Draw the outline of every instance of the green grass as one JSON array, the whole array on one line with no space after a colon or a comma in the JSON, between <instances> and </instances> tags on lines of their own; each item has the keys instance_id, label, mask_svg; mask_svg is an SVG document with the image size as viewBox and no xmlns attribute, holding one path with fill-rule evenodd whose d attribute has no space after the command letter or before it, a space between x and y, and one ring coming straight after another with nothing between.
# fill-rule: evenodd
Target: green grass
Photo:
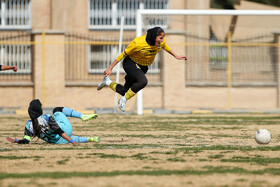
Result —
<instances>
[{"instance_id":1,"label":"green grass","mask_svg":"<svg viewBox=\"0 0 280 187\"><path fill-rule=\"evenodd\" d=\"M167 145L153 144L92 144L92 146L83 146L61 147L50 147L30 148L26 147L26 148L22 147L18 148L8 148L0 149L0 152L22 151L35 150L89 150L94 150L113 149L111 148L118 149L141 149L162 148L166 148L171 147ZM177 145L173 145L173 150L178 152L182 152L189 153L189 151L191 151L195 153L201 152L207 150L221 150L228 151L239 150L244 152L253 151L280 151L280 146L258 146L254 147L250 146L230 145L215 145L211 146L205 145L200 145L192 146L184 144L175 144ZM178 148L175 147L177 146Z\"/></svg>"},{"instance_id":2,"label":"green grass","mask_svg":"<svg viewBox=\"0 0 280 187\"><path fill-rule=\"evenodd\" d=\"M27 159L31 157L23 156L1 156L0 154L0 159L7 159L12 160L23 159Z\"/></svg>"},{"instance_id":3,"label":"green grass","mask_svg":"<svg viewBox=\"0 0 280 187\"><path fill-rule=\"evenodd\" d=\"M189 169L183 170L154 170L150 171L144 170L146 171L140 170L119 171L103 172L47 172L25 173L0 173L0 179L15 178L50 178L57 179L61 178L82 177L108 177L125 175L129 176L136 175L157 176L180 175L202 175L225 174L253 174L262 175L267 174L279 176L280 174L280 168L270 168L259 170L247 170L243 168L235 167L216 167L208 166L201 170L193 170Z\"/></svg>"},{"instance_id":4,"label":"green grass","mask_svg":"<svg viewBox=\"0 0 280 187\"><path fill-rule=\"evenodd\" d=\"M146 154L140 153L133 155L130 157L135 158L141 160L148 159L148 157L144 156Z\"/></svg>"},{"instance_id":5,"label":"green grass","mask_svg":"<svg viewBox=\"0 0 280 187\"><path fill-rule=\"evenodd\" d=\"M68 158L55 162L59 165L65 165L70 159L71 158Z\"/></svg>"},{"instance_id":6,"label":"green grass","mask_svg":"<svg viewBox=\"0 0 280 187\"><path fill-rule=\"evenodd\" d=\"M124 156L113 154L96 153L89 153L86 155L92 155L97 156L101 158L105 158L120 159L118 158L122 159L131 158L141 160L147 159L150 158L144 155L146 154L142 153L139 153L134 155L128 156Z\"/></svg>"},{"instance_id":7,"label":"green grass","mask_svg":"<svg viewBox=\"0 0 280 187\"><path fill-rule=\"evenodd\" d=\"M178 162L184 162L188 161L182 158L176 157L174 158L168 158L167 161Z\"/></svg>"},{"instance_id":8,"label":"green grass","mask_svg":"<svg viewBox=\"0 0 280 187\"><path fill-rule=\"evenodd\" d=\"M21 159L30 159L31 158L32 159L33 157L34 161L38 161L40 158L44 158L40 156L29 156L31 157L25 156L12 156L14 155L8 156L1 156L0 154L0 159L16 160Z\"/></svg>"},{"instance_id":9,"label":"green grass","mask_svg":"<svg viewBox=\"0 0 280 187\"><path fill-rule=\"evenodd\" d=\"M210 159L218 159L224 157L225 155L218 154L216 155L211 155L207 157Z\"/></svg>"},{"instance_id":10,"label":"green grass","mask_svg":"<svg viewBox=\"0 0 280 187\"><path fill-rule=\"evenodd\" d=\"M227 151L234 150L239 150L244 152L251 151L280 151L280 146L276 146L272 147L266 146L253 147L249 146L241 146L223 145L214 145L212 146L208 146L194 147L178 148L180 150L189 152L187 151L191 150L195 151L212 150L223 150Z\"/></svg>"},{"instance_id":11,"label":"green grass","mask_svg":"<svg viewBox=\"0 0 280 187\"><path fill-rule=\"evenodd\" d=\"M259 165L265 165L277 163L280 163L280 158L276 157L275 158L271 158L265 157L267 158L256 157L258 156L252 157L246 157L238 156L234 156L230 159L222 159L219 161L224 162L240 162L251 163L255 163Z\"/></svg>"},{"instance_id":12,"label":"green grass","mask_svg":"<svg viewBox=\"0 0 280 187\"><path fill-rule=\"evenodd\" d=\"M120 159L128 158L125 156L118 155L114 154L110 154L98 153L89 153L86 155L90 155L99 156L101 158L114 158L112 159L118 158L122 158Z\"/></svg>"}]
</instances>

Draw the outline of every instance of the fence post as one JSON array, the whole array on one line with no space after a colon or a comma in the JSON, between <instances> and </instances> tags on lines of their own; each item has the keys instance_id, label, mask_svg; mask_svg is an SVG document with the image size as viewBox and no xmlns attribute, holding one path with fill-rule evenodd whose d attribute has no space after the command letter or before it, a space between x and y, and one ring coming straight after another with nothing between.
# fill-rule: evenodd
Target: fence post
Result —
<instances>
[{"instance_id":1,"label":"fence post","mask_svg":"<svg viewBox=\"0 0 280 187\"><path fill-rule=\"evenodd\" d=\"M230 110L232 107L232 94L231 96L232 84L232 56L231 49L232 45L231 36L231 32L229 32L228 35L227 45L228 49L228 109Z\"/></svg>"},{"instance_id":2,"label":"fence post","mask_svg":"<svg viewBox=\"0 0 280 187\"><path fill-rule=\"evenodd\" d=\"M277 80L276 85L277 83L276 102L277 102L276 105L277 108L280 108L280 56L279 58L280 52L280 32L277 32L273 35L275 35L275 40L276 44L278 44L276 48L275 61L277 69L276 70L276 82Z\"/></svg>"},{"instance_id":3,"label":"fence post","mask_svg":"<svg viewBox=\"0 0 280 187\"><path fill-rule=\"evenodd\" d=\"M45 53L46 55L45 36L45 30L43 30L42 35L42 103L44 107L46 103L46 67L45 69L46 63L46 58Z\"/></svg>"}]
</instances>

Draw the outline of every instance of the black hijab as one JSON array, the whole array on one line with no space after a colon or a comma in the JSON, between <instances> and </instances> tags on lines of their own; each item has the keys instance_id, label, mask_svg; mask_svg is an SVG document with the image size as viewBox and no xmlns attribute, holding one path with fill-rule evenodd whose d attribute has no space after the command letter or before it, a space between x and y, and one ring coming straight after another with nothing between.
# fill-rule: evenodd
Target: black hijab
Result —
<instances>
[{"instance_id":1,"label":"black hijab","mask_svg":"<svg viewBox=\"0 0 280 187\"><path fill-rule=\"evenodd\" d=\"M163 32L165 31L160 27L153 27L155 28L148 29L146 37L146 41L149 45L154 46L156 41L156 37L158 36Z\"/></svg>"},{"instance_id":2,"label":"black hijab","mask_svg":"<svg viewBox=\"0 0 280 187\"><path fill-rule=\"evenodd\" d=\"M42 113L42 109L41 107L42 105L39 99L35 99L31 101L28 109L28 113L31 119L34 120L32 119L37 119L38 117L42 115L43 111Z\"/></svg>"},{"instance_id":3,"label":"black hijab","mask_svg":"<svg viewBox=\"0 0 280 187\"><path fill-rule=\"evenodd\" d=\"M36 136L40 138L40 135L42 132L41 128L38 122L37 118L41 116L43 112L42 111L41 105L42 107L42 105L39 99L35 99L31 101L28 109L28 113L32 121L33 127L33 132L34 136Z\"/></svg>"}]
</instances>

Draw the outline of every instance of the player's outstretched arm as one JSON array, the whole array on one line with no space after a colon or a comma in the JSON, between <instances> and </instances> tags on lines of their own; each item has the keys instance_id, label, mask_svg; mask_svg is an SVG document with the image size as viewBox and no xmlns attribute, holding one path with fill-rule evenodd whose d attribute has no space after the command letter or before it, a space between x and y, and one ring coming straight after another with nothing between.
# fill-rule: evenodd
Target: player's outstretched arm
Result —
<instances>
[{"instance_id":1,"label":"player's outstretched arm","mask_svg":"<svg viewBox=\"0 0 280 187\"><path fill-rule=\"evenodd\" d=\"M185 56L180 55L176 55L172 50L168 51L168 53L169 53L177 59L180 60L187 60L187 57Z\"/></svg>"},{"instance_id":2,"label":"player's outstretched arm","mask_svg":"<svg viewBox=\"0 0 280 187\"><path fill-rule=\"evenodd\" d=\"M15 139L8 137L6 137L6 140L12 143L25 144L29 144L30 141L29 140L24 138L25 139L20 140L16 138Z\"/></svg>"},{"instance_id":3,"label":"player's outstretched arm","mask_svg":"<svg viewBox=\"0 0 280 187\"><path fill-rule=\"evenodd\" d=\"M104 75L105 77L109 76L112 72L112 69L117 65L119 61L116 59L115 59L111 65L104 71Z\"/></svg>"},{"instance_id":4,"label":"player's outstretched arm","mask_svg":"<svg viewBox=\"0 0 280 187\"><path fill-rule=\"evenodd\" d=\"M74 142L65 132L61 134L61 138L62 137L66 140L74 145L79 145L79 143L75 142Z\"/></svg>"},{"instance_id":5,"label":"player's outstretched arm","mask_svg":"<svg viewBox=\"0 0 280 187\"><path fill-rule=\"evenodd\" d=\"M14 71L15 73L17 70L17 66L10 66L2 65L1 68L2 71L6 70L10 70L10 69Z\"/></svg>"},{"instance_id":6,"label":"player's outstretched arm","mask_svg":"<svg viewBox=\"0 0 280 187\"><path fill-rule=\"evenodd\" d=\"M12 143L18 143L14 140L18 140L15 138L15 139L8 137L6 137L6 140Z\"/></svg>"}]
</instances>

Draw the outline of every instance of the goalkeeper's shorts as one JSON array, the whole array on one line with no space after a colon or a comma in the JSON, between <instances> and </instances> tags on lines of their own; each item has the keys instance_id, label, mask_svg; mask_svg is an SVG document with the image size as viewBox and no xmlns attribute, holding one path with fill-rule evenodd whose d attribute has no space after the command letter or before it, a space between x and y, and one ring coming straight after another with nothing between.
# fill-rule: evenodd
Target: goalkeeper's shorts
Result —
<instances>
[{"instance_id":1,"label":"goalkeeper's shorts","mask_svg":"<svg viewBox=\"0 0 280 187\"><path fill-rule=\"evenodd\" d=\"M72 130L73 132L72 126L70 122L66 116L61 112L55 112L53 116L53 117L61 129L70 137L72 136ZM58 144L65 144L69 143L68 141L61 137L57 142L54 143Z\"/></svg>"}]
</instances>

